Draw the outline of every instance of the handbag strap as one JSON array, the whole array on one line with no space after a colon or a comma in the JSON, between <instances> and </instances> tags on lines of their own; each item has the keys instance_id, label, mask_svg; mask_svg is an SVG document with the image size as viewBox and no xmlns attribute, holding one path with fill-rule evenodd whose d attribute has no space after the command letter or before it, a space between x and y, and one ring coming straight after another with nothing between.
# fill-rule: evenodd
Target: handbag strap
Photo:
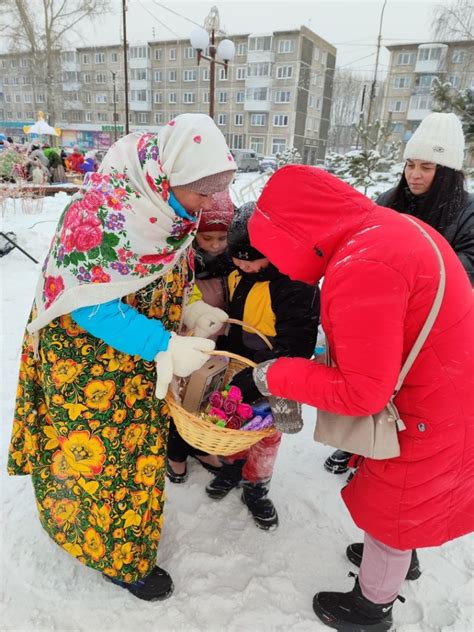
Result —
<instances>
[{"instance_id":1,"label":"handbag strap","mask_svg":"<svg viewBox=\"0 0 474 632\"><path fill-rule=\"evenodd\" d=\"M410 217L403 215L405 219L415 225L428 241L434 250L437 256L439 264L439 282L437 292L430 311L424 324L400 372L399 378L395 389L394 396L398 393L406 376L411 368L416 358L427 338L439 313L445 290L446 278L445 268L443 259L439 249L433 239L423 227Z\"/></svg>"}]
</instances>

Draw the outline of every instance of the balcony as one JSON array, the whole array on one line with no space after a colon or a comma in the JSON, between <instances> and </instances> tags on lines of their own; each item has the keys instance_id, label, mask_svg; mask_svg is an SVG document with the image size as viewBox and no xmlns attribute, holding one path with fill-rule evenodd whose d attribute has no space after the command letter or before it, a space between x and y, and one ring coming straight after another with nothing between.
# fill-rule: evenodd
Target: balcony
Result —
<instances>
[{"instance_id":1,"label":"balcony","mask_svg":"<svg viewBox=\"0 0 474 632\"><path fill-rule=\"evenodd\" d=\"M272 105L271 100L258 100L246 99L244 103L244 111L259 112L270 112Z\"/></svg>"},{"instance_id":2,"label":"balcony","mask_svg":"<svg viewBox=\"0 0 474 632\"><path fill-rule=\"evenodd\" d=\"M423 44L418 47L417 59L414 72L416 73L433 74L441 73L445 71L445 62L448 50L448 46L444 44L436 44Z\"/></svg>"}]
</instances>

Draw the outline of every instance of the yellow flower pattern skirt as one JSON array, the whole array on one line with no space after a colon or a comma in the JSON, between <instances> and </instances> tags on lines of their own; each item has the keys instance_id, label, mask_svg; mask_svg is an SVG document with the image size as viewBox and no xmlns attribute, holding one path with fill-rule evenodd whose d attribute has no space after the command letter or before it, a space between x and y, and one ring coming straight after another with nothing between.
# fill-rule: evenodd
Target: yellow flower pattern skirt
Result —
<instances>
[{"instance_id":1,"label":"yellow flower pattern skirt","mask_svg":"<svg viewBox=\"0 0 474 632\"><path fill-rule=\"evenodd\" d=\"M35 358L29 333L24 337L9 462L9 474L31 474L41 523L52 539L82 563L108 575L131 583L148 574L154 568L162 524L166 448L169 419L166 403L154 397L156 375L155 364L117 351L79 327L68 314L55 320L40 331L39 358ZM127 302L149 317L161 318L166 328L176 331L180 324L183 292L189 280L187 263L184 256L177 266L162 279L127 298Z\"/></svg>"}]
</instances>

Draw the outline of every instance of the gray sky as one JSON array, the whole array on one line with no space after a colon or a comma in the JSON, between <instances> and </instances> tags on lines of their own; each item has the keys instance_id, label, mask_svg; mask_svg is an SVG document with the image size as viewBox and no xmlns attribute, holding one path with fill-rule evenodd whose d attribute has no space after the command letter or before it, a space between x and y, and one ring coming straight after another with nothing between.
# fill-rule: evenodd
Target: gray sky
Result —
<instances>
[{"instance_id":1,"label":"gray sky","mask_svg":"<svg viewBox=\"0 0 474 632\"><path fill-rule=\"evenodd\" d=\"M195 27L192 21L202 24L212 5L217 4L220 13L221 27L232 33L260 32L298 27L304 24L337 47L337 67L342 66L370 76L373 72L379 23L383 0L339 0L323 1L315 0L303 2L295 0L223 0L218 2L193 0L187 2L150 0L128 0L127 22L129 43L140 43L155 39L171 39L175 37L187 37ZM382 34L382 43L416 42L429 40L433 9L441 0L412 1L400 0L388 0L384 15ZM122 34L121 19L122 0L111 0L112 11L91 24L84 22L79 26L79 35L70 33L70 45L97 45L119 42ZM382 47L379 70L381 77L387 68L389 53ZM185 17L180 17L163 7L167 7ZM33 4L41 5L41 0L32 0Z\"/></svg>"}]
</instances>

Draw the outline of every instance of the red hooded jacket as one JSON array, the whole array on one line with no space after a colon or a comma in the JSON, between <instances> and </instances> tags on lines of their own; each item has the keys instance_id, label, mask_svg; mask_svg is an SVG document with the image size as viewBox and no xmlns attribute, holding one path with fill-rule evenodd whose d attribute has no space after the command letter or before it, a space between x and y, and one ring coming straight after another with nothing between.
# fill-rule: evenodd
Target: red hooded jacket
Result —
<instances>
[{"instance_id":1,"label":"red hooded jacket","mask_svg":"<svg viewBox=\"0 0 474 632\"><path fill-rule=\"evenodd\" d=\"M329 368L306 359L281 358L268 371L268 384L272 393L332 412L353 415L373 414L383 408L393 393L400 369L427 317L439 283L439 265L434 250L420 231L397 212L380 207L345 183L323 171L309 166L287 166L277 171L265 186L249 224L251 243L291 278L315 283L324 276L321 297L321 320L336 366ZM469 279L453 250L438 232L417 220L428 231L441 251L446 270L446 289L440 312L430 334L395 400L407 428L399 434L401 457L388 460L364 459L350 483L342 491L343 498L356 524L377 539L397 549L435 546L474 530L474 340L473 295Z\"/></svg>"}]
</instances>

